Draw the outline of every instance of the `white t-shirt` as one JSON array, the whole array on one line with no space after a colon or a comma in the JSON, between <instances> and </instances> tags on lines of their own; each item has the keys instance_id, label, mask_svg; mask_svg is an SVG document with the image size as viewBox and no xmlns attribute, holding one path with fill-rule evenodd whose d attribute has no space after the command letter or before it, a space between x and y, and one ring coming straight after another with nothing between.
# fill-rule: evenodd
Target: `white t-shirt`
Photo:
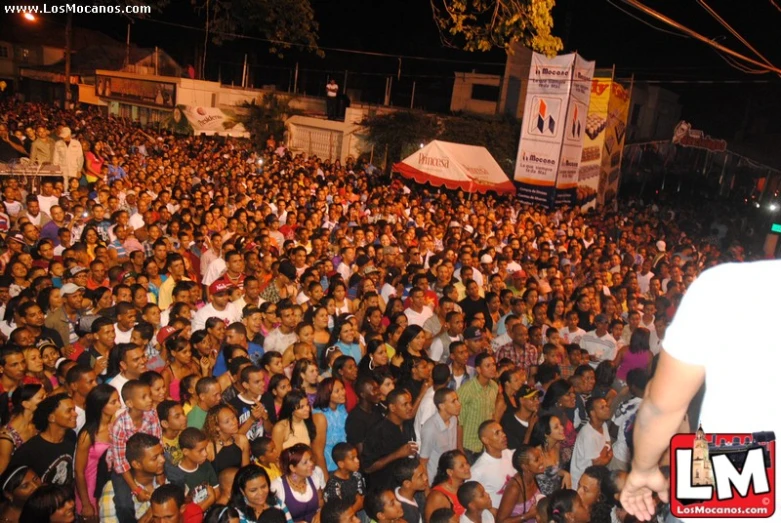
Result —
<instances>
[{"instance_id":1,"label":"white t-shirt","mask_svg":"<svg viewBox=\"0 0 781 523\"><path fill-rule=\"evenodd\" d=\"M599 361L590 361L589 364L595 369L600 362L607 360L611 361L615 359L617 348L617 342L609 332L601 336L597 336L596 331L591 331L583 335L579 343L582 348L588 351L590 355L596 357Z\"/></svg>"},{"instance_id":2,"label":"white t-shirt","mask_svg":"<svg viewBox=\"0 0 781 523\"><path fill-rule=\"evenodd\" d=\"M203 329L207 320L212 317L216 317L221 319L225 322L226 326L230 324L241 320L241 312L236 308L234 304L229 302L224 310L218 312L211 303L208 304L199 310L196 313L191 326L193 332L199 329Z\"/></svg>"},{"instance_id":3,"label":"white t-shirt","mask_svg":"<svg viewBox=\"0 0 781 523\"><path fill-rule=\"evenodd\" d=\"M417 442L421 442L421 430L424 423L432 416L438 412L433 400L435 391L433 387L429 387L424 394L414 420L414 428Z\"/></svg>"},{"instance_id":4,"label":"white t-shirt","mask_svg":"<svg viewBox=\"0 0 781 523\"><path fill-rule=\"evenodd\" d=\"M110 380L108 383L117 390L122 408L126 408L126 405L122 397L122 390L124 386L129 380L120 373Z\"/></svg>"},{"instance_id":5,"label":"white t-shirt","mask_svg":"<svg viewBox=\"0 0 781 523\"><path fill-rule=\"evenodd\" d=\"M774 298L781 295L781 260L734 264L723 264L706 271L691 285L666 332L663 344L664 350L674 358L692 365L702 365L706 371L706 388L699 421L706 433L748 433L766 431L781 432L781 409L771 408L759 398L773 398L777 396L778 367L772 363L778 359L778 340L772 329L754 328L750 326L773 325L778 322L778 308L774 303ZM734 393L748 390L750 397ZM692 427L698 426L697 420L689 420Z\"/></svg>"},{"instance_id":6,"label":"white t-shirt","mask_svg":"<svg viewBox=\"0 0 781 523\"><path fill-rule=\"evenodd\" d=\"M494 458L485 452L479 457L471 469L471 480L480 482L489 494L492 500L493 507L498 509L506 484L512 479L516 472L512 465L512 460L513 450L505 449L502 453L501 459Z\"/></svg>"},{"instance_id":7,"label":"white t-shirt","mask_svg":"<svg viewBox=\"0 0 781 523\"><path fill-rule=\"evenodd\" d=\"M407 318L410 325L416 325L422 327L426 320L427 320L434 315L433 310L427 306L423 306L422 312L417 312L410 308L405 309L404 313Z\"/></svg>"},{"instance_id":8,"label":"white t-shirt","mask_svg":"<svg viewBox=\"0 0 781 523\"><path fill-rule=\"evenodd\" d=\"M603 422L602 433L599 432L592 427L590 423L586 423L580 430L577 437L573 452L570 470L573 488L577 488L578 482L585 469L592 465L592 461L599 456L606 444L610 444L610 437L607 424Z\"/></svg>"},{"instance_id":9,"label":"white t-shirt","mask_svg":"<svg viewBox=\"0 0 781 523\"><path fill-rule=\"evenodd\" d=\"M481 523L494 523L495 520L491 512L487 510L484 510L481 515ZM466 514L460 515L459 523L475 523L470 519L468 518Z\"/></svg>"},{"instance_id":10,"label":"white t-shirt","mask_svg":"<svg viewBox=\"0 0 781 523\"><path fill-rule=\"evenodd\" d=\"M130 343L131 341L132 333L133 329L127 330L129 331L124 332L119 328L118 324L114 324L115 336L115 344L124 343Z\"/></svg>"},{"instance_id":11,"label":"white t-shirt","mask_svg":"<svg viewBox=\"0 0 781 523\"><path fill-rule=\"evenodd\" d=\"M48 215L50 214L51 206L58 205L59 199L55 196L46 196L39 194L37 197L39 204L40 211Z\"/></svg>"},{"instance_id":12,"label":"white t-shirt","mask_svg":"<svg viewBox=\"0 0 781 523\"><path fill-rule=\"evenodd\" d=\"M625 434L626 425L637 410L643 398L633 397L621 403L617 409L613 416L612 421L618 428L618 436L616 441L613 446L613 451L615 459L628 463L631 458L631 454L627 445Z\"/></svg>"}]
</instances>

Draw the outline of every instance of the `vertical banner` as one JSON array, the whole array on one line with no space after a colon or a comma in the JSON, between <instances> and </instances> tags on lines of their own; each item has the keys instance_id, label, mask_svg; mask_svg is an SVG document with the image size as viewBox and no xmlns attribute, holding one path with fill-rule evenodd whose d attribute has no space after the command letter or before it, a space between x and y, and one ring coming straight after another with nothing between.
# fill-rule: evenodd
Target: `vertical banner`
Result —
<instances>
[{"instance_id":1,"label":"vertical banner","mask_svg":"<svg viewBox=\"0 0 781 523\"><path fill-rule=\"evenodd\" d=\"M534 52L529 74L529 80L524 108L521 134L514 179L518 186L518 196L521 201L532 204L542 204L548 207L553 206L556 189L556 181L567 119L567 110L575 60L575 54L563 55L551 58Z\"/></svg>"},{"instance_id":2,"label":"vertical banner","mask_svg":"<svg viewBox=\"0 0 781 523\"><path fill-rule=\"evenodd\" d=\"M554 206L570 206L575 203L578 183L578 169L581 159L584 138L586 134L587 116L590 103L592 80L594 74L595 62L585 60L576 54L570 92L568 99L567 116L564 131L563 140L557 175Z\"/></svg>"},{"instance_id":3,"label":"vertical banner","mask_svg":"<svg viewBox=\"0 0 781 523\"><path fill-rule=\"evenodd\" d=\"M597 77L592 83L591 93L586 132L578 175L577 202L584 209L608 203L615 199L619 188L623 145L625 140L630 99L630 94L624 86L608 77Z\"/></svg>"},{"instance_id":4,"label":"vertical banner","mask_svg":"<svg viewBox=\"0 0 781 523\"><path fill-rule=\"evenodd\" d=\"M597 203L603 205L615 200L619 189L621 174L621 164L623 149L626 133L630 100L630 92L620 83L613 81L611 85L611 92L608 107L608 120L605 132L604 152L597 195Z\"/></svg>"},{"instance_id":5,"label":"vertical banner","mask_svg":"<svg viewBox=\"0 0 781 523\"><path fill-rule=\"evenodd\" d=\"M598 188L600 177L602 154L602 149L605 139L605 130L607 126L608 114L608 108L610 96L612 79L605 77L593 78L591 85L590 101L586 124L585 135L578 174L577 203L584 208L592 207L596 204Z\"/></svg>"}]
</instances>

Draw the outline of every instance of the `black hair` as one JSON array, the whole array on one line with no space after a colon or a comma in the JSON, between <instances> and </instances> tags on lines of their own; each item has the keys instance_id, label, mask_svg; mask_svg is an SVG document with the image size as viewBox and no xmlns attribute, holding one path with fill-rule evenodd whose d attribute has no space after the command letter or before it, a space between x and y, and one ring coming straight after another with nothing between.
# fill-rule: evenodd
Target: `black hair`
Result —
<instances>
[{"instance_id":1,"label":"black hair","mask_svg":"<svg viewBox=\"0 0 781 523\"><path fill-rule=\"evenodd\" d=\"M414 472L420 464L420 460L416 457L409 457L400 459L393 463L392 472L395 484L402 485L404 481L411 480L414 474Z\"/></svg>"},{"instance_id":2,"label":"black hair","mask_svg":"<svg viewBox=\"0 0 781 523\"><path fill-rule=\"evenodd\" d=\"M110 400L113 394L118 392L115 388L108 384L99 384L88 393L85 403L85 423L78 435L86 434L90 439L91 444L95 443L96 434L100 427L100 422L102 418L103 410Z\"/></svg>"},{"instance_id":3,"label":"black hair","mask_svg":"<svg viewBox=\"0 0 781 523\"><path fill-rule=\"evenodd\" d=\"M152 494L150 503L159 505L163 504L173 499L177 507L180 508L185 504L185 493L182 487L171 483L167 483L156 488Z\"/></svg>"},{"instance_id":4,"label":"black hair","mask_svg":"<svg viewBox=\"0 0 781 523\"><path fill-rule=\"evenodd\" d=\"M469 504L474 500L478 492L478 488L481 484L476 481L466 481L459 487L457 493L457 497L459 502L463 507L468 509Z\"/></svg>"},{"instance_id":5,"label":"black hair","mask_svg":"<svg viewBox=\"0 0 781 523\"><path fill-rule=\"evenodd\" d=\"M541 406L542 410L548 410L555 407L560 398L568 393L572 386L569 381L561 379L555 381L549 386L547 391L543 398Z\"/></svg>"},{"instance_id":6,"label":"black hair","mask_svg":"<svg viewBox=\"0 0 781 523\"><path fill-rule=\"evenodd\" d=\"M601 466L591 465L585 469L582 475L588 476L598 481L600 492L599 496L596 501L591 507L591 522L610 521L610 515L614 506L616 506L616 495L618 491L613 480L610 470L605 466Z\"/></svg>"},{"instance_id":7,"label":"black hair","mask_svg":"<svg viewBox=\"0 0 781 523\"><path fill-rule=\"evenodd\" d=\"M451 393L455 392L454 390L448 387L443 387L435 391L433 399L434 405L438 410L440 405L444 404L447 398Z\"/></svg>"},{"instance_id":8,"label":"black hair","mask_svg":"<svg viewBox=\"0 0 781 523\"><path fill-rule=\"evenodd\" d=\"M243 490L248 482L260 477L264 478L269 488L269 492L267 500L267 506L276 506L276 498L270 487L271 482L267 473L262 467L254 464L250 464L240 468L236 474L232 487L229 506L234 507L246 515L249 520L254 521L258 519L258 514L247 504Z\"/></svg>"},{"instance_id":9,"label":"black hair","mask_svg":"<svg viewBox=\"0 0 781 523\"><path fill-rule=\"evenodd\" d=\"M353 444L345 442L341 442L336 444L333 448L331 452L331 456L335 464L337 464L345 459L346 459L348 453L352 451L356 450L356 448Z\"/></svg>"},{"instance_id":10,"label":"black hair","mask_svg":"<svg viewBox=\"0 0 781 523\"><path fill-rule=\"evenodd\" d=\"M195 427L187 427L179 434L179 444L181 449L186 449L190 450L194 448L196 444L208 440L207 435L201 430Z\"/></svg>"},{"instance_id":11,"label":"black hair","mask_svg":"<svg viewBox=\"0 0 781 523\"><path fill-rule=\"evenodd\" d=\"M133 461L140 460L146 450L160 444L160 440L155 436L140 432L138 432L130 436L127 441L126 448L126 458L127 462L132 464Z\"/></svg>"},{"instance_id":12,"label":"black hair","mask_svg":"<svg viewBox=\"0 0 781 523\"><path fill-rule=\"evenodd\" d=\"M210 376L199 378L196 384L195 391L196 395L202 394L208 391L209 388L213 385L220 385L217 379Z\"/></svg>"},{"instance_id":13,"label":"black hair","mask_svg":"<svg viewBox=\"0 0 781 523\"><path fill-rule=\"evenodd\" d=\"M553 419L559 417L551 414L545 414L540 417L533 427L529 443L530 445L544 447L545 446L546 438L551 432L550 426Z\"/></svg>"},{"instance_id":14,"label":"black hair","mask_svg":"<svg viewBox=\"0 0 781 523\"><path fill-rule=\"evenodd\" d=\"M438 463L437 472L432 483L432 487L436 487L438 485L443 483L449 479L448 477L447 470L452 470L455 465L456 458L461 457L467 459L465 454L461 450L455 449L444 452L440 457Z\"/></svg>"},{"instance_id":15,"label":"black hair","mask_svg":"<svg viewBox=\"0 0 781 523\"><path fill-rule=\"evenodd\" d=\"M156 409L160 422L167 420L171 410L172 409L181 404L173 400L167 399L158 404Z\"/></svg>"},{"instance_id":16,"label":"black hair","mask_svg":"<svg viewBox=\"0 0 781 523\"><path fill-rule=\"evenodd\" d=\"M307 395L302 391L297 389L293 389L284 397L278 417L278 421L287 420L290 426L291 431L292 433L293 414L302 400L307 400ZM311 441L315 441L316 429L310 412L310 416L304 420L307 431Z\"/></svg>"},{"instance_id":17,"label":"black hair","mask_svg":"<svg viewBox=\"0 0 781 523\"><path fill-rule=\"evenodd\" d=\"M22 510L19 520L20 523L38 523L46 521L50 521L51 516L59 509L63 507L68 501L75 501L75 493L73 489L61 485L49 484L44 484L34 491L26 501Z\"/></svg>"},{"instance_id":18,"label":"black hair","mask_svg":"<svg viewBox=\"0 0 781 523\"><path fill-rule=\"evenodd\" d=\"M394 492L388 489L378 489L368 493L365 498L364 505L364 510L369 517L376 521L378 518L378 514L382 513L386 508L381 496L387 492Z\"/></svg>"},{"instance_id":19,"label":"black hair","mask_svg":"<svg viewBox=\"0 0 781 523\"><path fill-rule=\"evenodd\" d=\"M140 389L144 387L148 387L150 386L140 380L130 380L122 387L121 394L122 399L125 404L132 399L135 393Z\"/></svg>"},{"instance_id":20,"label":"black hair","mask_svg":"<svg viewBox=\"0 0 781 523\"><path fill-rule=\"evenodd\" d=\"M429 520L429 523L449 523L455 515L454 511L450 508L439 508L432 513Z\"/></svg>"},{"instance_id":21,"label":"black hair","mask_svg":"<svg viewBox=\"0 0 781 523\"><path fill-rule=\"evenodd\" d=\"M250 446L251 452L253 457L257 459L265 455L268 449L269 445L273 443L273 440L268 436L261 436L256 438L250 442Z\"/></svg>"},{"instance_id":22,"label":"black hair","mask_svg":"<svg viewBox=\"0 0 781 523\"><path fill-rule=\"evenodd\" d=\"M341 516L352 507L352 502L338 498L336 498L325 503L320 512L320 523L340 523Z\"/></svg>"},{"instance_id":23,"label":"black hair","mask_svg":"<svg viewBox=\"0 0 781 523\"><path fill-rule=\"evenodd\" d=\"M163 376L159 373L153 370L149 370L139 375L139 381L151 387L155 383L159 380L164 380Z\"/></svg>"},{"instance_id":24,"label":"black hair","mask_svg":"<svg viewBox=\"0 0 781 523\"><path fill-rule=\"evenodd\" d=\"M579 499L577 491L570 489L562 489L554 492L549 498L549 504L547 513L548 521L556 523L566 523L567 519L565 515L573 511L575 502Z\"/></svg>"},{"instance_id":25,"label":"black hair","mask_svg":"<svg viewBox=\"0 0 781 523\"><path fill-rule=\"evenodd\" d=\"M23 408L22 403L29 400L37 394L44 387L40 384L23 384L18 386L15 390L11 392L10 397L12 409L12 413L14 416L23 412Z\"/></svg>"},{"instance_id":26,"label":"black hair","mask_svg":"<svg viewBox=\"0 0 781 523\"><path fill-rule=\"evenodd\" d=\"M48 418L59 406L62 401L71 399L69 395L65 393L59 393L45 398L38 406L33 414L33 423L35 427L39 432L43 432L48 427L49 423Z\"/></svg>"},{"instance_id":27,"label":"black hair","mask_svg":"<svg viewBox=\"0 0 781 523\"><path fill-rule=\"evenodd\" d=\"M209 510L205 514L203 518L203 523L230 523L231 520L240 518L238 511L234 508L226 505L216 504L211 506Z\"/></svg>"}]
</instances>

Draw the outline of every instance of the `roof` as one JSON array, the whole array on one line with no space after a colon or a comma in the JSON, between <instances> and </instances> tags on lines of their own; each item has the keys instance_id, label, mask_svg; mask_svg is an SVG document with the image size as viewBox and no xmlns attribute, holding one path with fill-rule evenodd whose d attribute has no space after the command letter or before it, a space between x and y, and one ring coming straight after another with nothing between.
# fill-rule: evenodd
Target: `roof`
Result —
<instances>
[{"instance_id":1,"label":"roof","mask_svg":"<svg viewBox=\"0 0 781 523\"><path fill-rule=\"evenodd\" d=\"M39 18L35 23L4 23L0 40L22 45L51 47L65 49L64 27ZM118 41L98 31L73 26L71 46L74 51L78 51L87 47L99 45L113 46L120 45Z\"/></svg>"},{"instance_id":2,"label":"roof","mask_svg":"<svg viewBox=\"0 0 781 523\"><path fill-rule=\"evenodd\" d=\"M97 69L121 71L125 65L127 49L126 45L119 45L115 44L110 46L95 45L87 47L73 54L71 60L71 70L73 75L93 75ZM159 76L169 76L178 77L182 75L182 68L163 50L159 48ZM151 59L155 53L155 49L142 48L130 46L129 64L138 64L149 59L148 65L152 64ZM51 65L37 68L35 69L57 72L64 72L64 59Z\"/></svg>"}]
</instances>

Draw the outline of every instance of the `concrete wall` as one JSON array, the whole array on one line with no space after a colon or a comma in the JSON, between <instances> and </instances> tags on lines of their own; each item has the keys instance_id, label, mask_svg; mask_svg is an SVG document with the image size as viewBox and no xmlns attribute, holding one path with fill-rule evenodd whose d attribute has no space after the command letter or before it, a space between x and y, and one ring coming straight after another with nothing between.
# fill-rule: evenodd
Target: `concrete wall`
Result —
<instances>
[{"instance_id":1,"label":"concrete wall","mask_svg":"<svg viewBox=\"0 0 781 523\"><path fill-rule=\"evenodd\" d=\"M666 89L652 85L634 84L632 91L632 95L628 125L627 136L628 143L671 139L674 127L680 121L682 108L678 95Z\"/></svg>"},{"instance_id":2,"label":"concrete wall","mask_svg":"<svg viewBox=\"0 0 781 523\"><path fill-rule=\"evenodd\" d=\"M303 153L309 156L315 155L321 159L340 160L343 164L348 156L356 157L365 152L367 147L360 135L361 128L353 123L326 120L326 119L297 115L288 119L286 123L288 129L287 142L288 147L295 153Z\"/></svg>"},{"instance_id":3,"label":"concrete wall","mask_svg":"<svg viewBox=\"0 0 781 523\"><path fill-rule=\"evenodd\" d=\"M43 46L42 51L42 65L50 65L58 62L63 59L65 55L64 48L59 48L53 47Z\"/></svg>"},{"instance_id":4,"label":"concrete wall","mask_svg":"<svg viewBox=\"0 0 781 523\"><path fill-rule=\"evenodd\" d=\"M504 73L502 77L502 85L498 112L518 119L522 118L527 89L533 51L517 43L512 46L507 58Z\"/></svg>"},{"instance_id":5,"label":"concrete wall","mask_svg":"<svg viewBox=\"0 0 781 523\"><path fill-rule=\"evenodd\" d=\"M450 110L454 112L462 111L472 113L486 115L494 115L497 113L501 92L498 92L496 101L491 101L473 98L473 89L475 85L485 85L493 87L501 88L502 80L501 76L473 73L455 73L455 79L451 99Z\"/></svg>"}]
</instances>

